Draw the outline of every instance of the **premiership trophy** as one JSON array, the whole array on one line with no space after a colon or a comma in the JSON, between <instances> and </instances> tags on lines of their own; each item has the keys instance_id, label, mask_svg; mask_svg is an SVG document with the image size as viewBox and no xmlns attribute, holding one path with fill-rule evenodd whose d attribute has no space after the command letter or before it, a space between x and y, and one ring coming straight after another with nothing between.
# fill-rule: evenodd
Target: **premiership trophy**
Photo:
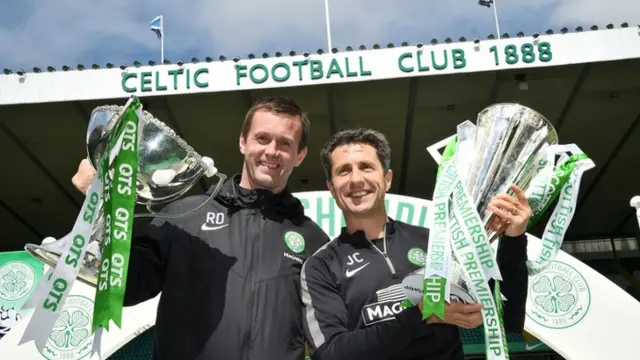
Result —
<instances>
[{"instance_id":1,"label":"premiership trophy","mask_svg":"<svg viewBox=\"0 0 640 360\"><path fill-rule=\"evenodd\" d=\"M460 125L458 131L458 157L463 160L458 162L458 173L462 174L464 186L469 192L478 213L483 214L492 198L500 193L507 192L513 195L509 189L512 184L516 184L522 191L526 193L534 174L536 160L542 159L550 145L558 144L558 136L554 127L544 116L529 108L515 104L497 104L486 108L479 114L476 128L466 122ZM494 240L497 235L495 231L487 229L490 240ZM485 214L482 221L486 225L489 221L491 214Z\"/></svg>"},{"instance_id":2,"label":"premiership trophy","mask_svg":"<svg viewBox=\"0 0 640 360\"><path fill-rule=\"evenodd\" d=\"M458 125L456 136L452 137L443 153L439 166L431 211L430 236L425 266L406 277L403 282L406 296L414 304L424 300L423 317L434 315L444 318L445 302L484 303L483 316L488 359L508 359L508 353L502 327L501 309L503 298L499 291L499 283L502 279L496 260L498 239L502 234L489 228L488 224L494 215L486 211L489 203L497 194L504 193L514 196L510 188L514 183L523 191L533 212L528 229L536 223L557 198L558 202L548 224L564 223L562 228L545 229L543 250L536 259L527 261L529 273L540 272L551 262L559 250L566 230L573 216L582 173L595 165L576 145L558 145L558 135L552 124L541 114L523 105L511 103L498 103L483 109L478 115L476 124L466 121ZM491 279L495 279L497 291L493 294L488 284Z\"/></svg>"},{"instance_id":3,"label":"premiership trophy","mask_svg":"<svg viewBox=\"0 0 640 360\"><path fill-rule=\"evenodd\" d=\"M210 198L216 195L226 178L224 174L217 172L212 159L200 155L170 128L147 111L143 111L143 116L139 121L139 135L137 189L136 203L146 205L149 213L134 214L134 218L147 217L179 217L188 215L206 203L184 214L168 215L156 212L151 207L155 205L165 204L177 199L186 193L204 176L210 177L215 176L219 177L218 183ZM107 150L107 145L111 136L121 124L126 106L107 105L95 108L91 113L86 140L88 157L95 169L99 168L100 160ZM97 218L91 233L91 238L81 267L78 273L78 279L91 286L96 286L102 249L104 225L103 207L99 205ZM55 267L59 260L66 245L70 238L66 237L53 242L45 241L42 245L28 244L24 247L30 254L51 267Z\"/></svg>"}]
</instances>

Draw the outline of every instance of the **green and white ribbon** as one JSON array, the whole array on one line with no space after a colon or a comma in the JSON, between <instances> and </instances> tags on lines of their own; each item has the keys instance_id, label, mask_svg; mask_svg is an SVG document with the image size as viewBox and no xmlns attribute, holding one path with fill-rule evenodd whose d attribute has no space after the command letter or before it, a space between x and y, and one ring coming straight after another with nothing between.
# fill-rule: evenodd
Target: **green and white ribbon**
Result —
<instances>
[{"instance_id":1,"label":"green and white ribbon","mask_svg":"<svg viewBox=\"0 0 640 360\"><path fill-rule=\"evenodd\" d=\"M97 175L89 188L81 209L71 232L57 242L62 246L61 256L54 269L50 269L37 286L33 294L27 302L24 308L35 308L34 313L23 334L21 341L23 343L34 340L38 349L42 350L45 346L50 333L61 312L67 298L75 282L78 273L82 265L92 232L102 200L100 194L102 190L102 179Z\"/></svg>"},{"instance_id":2,"label":"green and white ribbon","mask_svg":"<svg viewBox=\"0 0 640 360\"><path fill-rule=\"evenodd\" d=\"M496 301L489 285L490 279L495 279L497 283L502 280L495 256L495 250L491 245L484 225L464 184L457 168L456 146L459 145L455 136L445 150L438 171L433 201L432 223L425 267L425 281L423 285L423 319L434 313L438 316L440 310L444 316L445 302L450 302L450 290L454 266L460 265L461 270L465 275L464 280L474 298L484 305L482 313L485 332L486 353L487 359L509 359L508 350L502 317L500 297ZM445 269L438 268L439 260L448 258ZM446 250L449 256L442 256L441 251ZM435 257L435 261L429 261Z\"/></svg>"},{"instance_id":3,"label":"green and white ribbon","mask_svg":"<svg viewBox=\"0 0 640 360\"><path fill-rule=\"evenodd\" d=\"M496 260L496 249L491 246L491 242L488 234L484 226L482 218L476 209L477 206L471 197L469 191L465 186L474 157L476 132L476 126L468 120L457 126L457 134L447 147L443 155L445 161L454 157L457 170L456 174L458 179L455 186L454 195L459 201L455 203L459 211L464 214L464 225L468 227L468 232L471 236L471 245L474 249L475 253L480 257L483 269L488 278L503 281ZM459 200L468 199L465 201Z\"/></svg>"},{"instance_id":4,"label":"green and white ribbon","mask_svg":"<svg viewBox=\"0 0 640 360\"><path fill-rule=\"evenodd\" d=\"M486 359L509 359L507 344L505 338L502 315L489 285L489 279L484 272L479 258L471 245L472 241L466 228L460 224L464 221L460 215L456 214L452 223L452 234L456 239L453 249L456 259L464 270L466 283L476 300L484 306L482 310L484 331L486 348Z\"/></svg>"},{"instance_id":5,"label":"green and white ribbon","mask_svg":"<svg viewBox=\"0 0 640 360\"><path fill-rule=\"evenodd\" d=\"M458 177L453 190L453 204L455 211L455 215L461 219L461 224L468 234L468 238L471 242L471 246L474 254L478 259L487 278L502 281L502 277L496 259L496 254L492 246L488 235L482 220L478 212L474 207L474 202L461 180Z\"/></svg>"},{"instance_id":6,"label":"green and white ribbon","mask_svg":"<svg viewBox=\"0 0 640 360\"><path fill-rule=\"evenodd\" d=\"M136 99L125 110L122 121L114 137L119 140L115 143L110 142L108 152L116 157L110 166L108 159L104 158L101 163L104 185L104 212L105 222L102 258L98 277L92 327L92 332L101 327L108 331L111 319L120 328L129 261L137 187L138 159L138 149L141 131L140 120L143 116L141 103Z\"/></svg>"},{"instance_id":7,"label":"green and white ribbon","mask_svg":"<svg viewBox=\"0 0 640 360\"><path fill-rule=\"evenodd\" d=\"M464 279L471 293L478 302L484 305L482 312L486 349L486 359L509 359L508 347L501 309L502 303L500 298L495 298L488 281L494 278L497 285L502 279L493 248L490 242L481 218L474 206L474 202L458 175L456 177L452 192L452 212L449 218L448 236L455 257L453 261L459 264L465 275ZM455 169L456 155L452 155L449 166Z\"/></svg>"},{"instance_id":8,"label":"green and white ribbon","mask_svg":"<svg viewBox=\"0 0 640 360\"><path fill-rule=\"evenodd\" d=\"M84 202L71 232L53 244L59 244L61 256L55 267L48 270L23 308L28 309L35 309L32 317L24 332L20 344L34 340L37 347L42 350L72 288L82 265L99 210L103 203L105 193L109 204L103 204L112 209L103 213L111 220L104 225L111 229L109 238L104 239L108 244L103 251L103 259L109 259L108 266L102 263L99 279L106 273L110 283L105 292L97 288L93 331L98 327L105 327L108 331L108 323L111 318L120 327L129 256L131 234L136 192L137 164L137 152L141 129L137 123L142 117L142 107L136 98L127 103L124 118L119 129L110 138L108 149L101 160L101 165L87 192ZM110 173L114 174L114 187L109 184Z\"/></svg>"},{"instance_id":9,"label":"green and white ribbon","mask_svg":"<svg viewBox=\"0 0 640 360\"><path fill-rule=\"evenodd\" d=\"M466 284L478 303L485 305L482 310L487 359L509 359L508 349L501 310L501 298L495 299L489 284L490 277L488 272L496 272L500 274L497 263L495 259L486 232L483 236L478 230L477 225L484 229L483 224L473 206L472 199L459 181L454 189L453 200L454 213L450 225L452 248L455 255L455 261L459 263L464 271ZM497 278L495 283L499 284Z\"/></svg>"},{"instance_id":10,"label":"green and white ribbon","mask_svg":"<svg viewBox=\"0 0 640 360\"><path fill-rule=\"evenodd\" d=\"M456 160L455 149L457 144L455 137L445 149L438 171L432 204L431 221L431 228L427 250L427 260L425 266L423 289L423 319L434 314L443 320L446 303L450 298L450 291L453 268L452 246L456 246L452 231L453 224L462 224L467 234L469 252L464 255L475 258L484 276L488 279L502 280L495 256L495 251L491 245L481 218L473 206L473 202L465 189L456 167Z\"/></svg>"},{"instance_id":11,"label":"green and white ribbon","mask_svg":"<svg viewBox=\"0 0 640 360\"><path fill-rule=\"evenodd\" d=\"M451 255L448 226L449 219L450 195L454 185L455 177L455 168L450 161L443 165L443 170L439 175L435 187L431 213L432 219L425 265L423 289L423 320L434 314L440 319L444 319L446 302L449 298L450 291Z\"/></svg>"},{"instance_id":12,"label":"green and white ribbon","mask_svg":"<svg viewBox=\"0 0 640 360\"><path fill-rule=\"evenodd\" d=\"M539 159L531 184L525 193L533 212L532 218L528 226L529 229L537 223L556 199L559 199L545 228L542 238L542 249L535 259L527 261L528 270L531 275L536 274L544 270L553 260L561 248L564 237L575 213L580 184L583 173L595 166L594 162L574 144L549 146L542 159ZM555 156L560 157L556 165Z\"/></svg>"}]
</instances>

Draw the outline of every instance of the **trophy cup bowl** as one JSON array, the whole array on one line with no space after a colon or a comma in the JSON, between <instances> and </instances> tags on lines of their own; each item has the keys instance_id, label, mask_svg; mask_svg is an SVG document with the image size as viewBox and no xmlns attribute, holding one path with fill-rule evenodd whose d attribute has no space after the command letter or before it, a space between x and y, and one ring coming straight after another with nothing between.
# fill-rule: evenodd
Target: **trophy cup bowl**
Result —
<instances>
[{"instance_id":1,"label":"trophy cup bowl","mask_svg":"<svg viewBox=\"0 0 640 360\"><path fill-rule=\"evenodd\" d=\"M474 143L471 150L467 152L468 157L465 161L469 168L458 168L458 172L465 172L465 185L484 223L487 224L493 214L484 214L491 199L500 193L506 192L514 195L509 189L512 184L517 185L525 193L534 174L536 160L541 159L545 154L545 150L551 145L558 144L558 134L552 124L540 113L528 107L513 103L498 103L483 109L479 114L477 119ZM493 240L498 235L495 231L487 229L488 238Z\"/></svg>"},{"instance_id":2,"label":"trophy cup bowl","mask_svg":"<svg viewBox=\"0 0 640 360\"><path fill-rule=\"evenodd\" d=\"M484 224L488 239L492 241L501 234L485 226L494 215L485 211L493 197L504 192L514 195L510 189L511 184L516 184L525 194L535 172L535 163L546 155L547 148L558 143L558 134L552 124L540 113L528 107L513 103L497 103L487 107L478 114L475 130L475 136L471 137L458 131L459 138L466 138L469 144L460 144L464 151L460 153L456 152L456 156L463 156L462 166L457 169L459 173L463 173L464 184ZM453 276L451 290L451 298L468 303L475 303L475 297L466 284L467 280L463 268L454 256L453 261Z\"/></svg>"},{"instance_id":3,"label":"trophy cup bowl","mask_svg":"<svg viewBox=\"0 0 640 360\"><path fill-rule=\"evenodd\" d=\"M178 198L188 191L200 178L207 170L208 165L202 157L170 128L145 110L139 124L142 129L138 152L137 203L151 205L169 202ZM122 119L123 106L102 106L93 110L88 127L87 138L87 146L88 156L94 168L98 168L100 159L104 153L111 133L117 128Z\"/></svg>"},{"instance_id":4,"label":"trophy cup bowl","mask_svg":"<svg viewBox=\"0 0 640 360\"><path fill-rule=\"evenodd\" d=\"M138 151L138 168L136 202L140 204L146 204L149 211L157 215L151 210L151 206L170 202L185 194L204 175L210 176L215 169L210 158L202 157L170 128L147 111L143 111L143 117L139 119L140 135ZM111 135L119 127L127 106L108 105L97 107L92 111L88 127L86 141L88 157L94 168L98 170L101 157L105 152ZM104 223L102 206L100 205L83 263L78 273L78 279L91 286L96 286L102 250L102 239ZM48 243L49 237L42 245L28 244L24 247L30 254L51 267L55 267L64 250L67 238ZM226 176L219 174L220 180L218 189ZM113 178L113 170L109 175ZM138 214L133 218L142 216Z\"/></svg>"}]
</instances>

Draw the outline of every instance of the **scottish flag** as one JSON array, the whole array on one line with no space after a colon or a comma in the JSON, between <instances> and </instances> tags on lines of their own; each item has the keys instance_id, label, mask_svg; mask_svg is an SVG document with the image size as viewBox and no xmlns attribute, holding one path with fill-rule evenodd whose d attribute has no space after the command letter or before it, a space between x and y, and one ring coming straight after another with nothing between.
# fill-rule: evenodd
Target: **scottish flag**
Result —
<instances>
[{"instance_id":1,"label":"scottish flag","mask_svg":"<svg viewBox=\"0 0 640 360\"><path fill-rule=\"evenodd\" d=\"M163 15L160 15L153 19L150 25L150 30L151 30L156 33L159 39L162 39L163 33Z\"/></svg>"}]
</instances>

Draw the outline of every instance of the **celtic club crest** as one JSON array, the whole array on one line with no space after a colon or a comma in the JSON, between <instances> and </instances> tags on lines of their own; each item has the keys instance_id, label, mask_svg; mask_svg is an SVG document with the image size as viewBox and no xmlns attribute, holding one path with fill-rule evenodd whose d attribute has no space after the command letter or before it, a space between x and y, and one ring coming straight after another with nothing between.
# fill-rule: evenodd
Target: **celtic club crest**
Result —
<instances>
[{"instance_id":1,"label":"celtic club crest","mask_svg":"<svg viewBox=\"0 0 640 360\"><path fill-rule=\"evenodd\" d=\"M409 250L407 254L408 260L413 264L419 266L424 266L426 262L426 253L423 249L417 248L414 247Z\"/></svg>"},{"instance_id":2,"label":"celtic club crest","mask_svg":"<svg viewBox=\"0 0 640 360\"><path fill-rule=\"evenodd\" d=\"M0 300L11 301L17 301L27 296L35 285L35 272L30 265L21 261L12 261L0 267Z\"/></svg>"},{"instance_id":3,"label":"celtic club crest","mask_svg":"<svg viewBox=\"0 0 640 360\"><path fill-rule=\"evenodd\" d=\"M83 296L73 295L69 295L66 301L65 305L50 334L47 342L41 353L45 358L51 360L74 359L80 359L90 354L93 343L93 337L91 334L91 319L93 312L94 302L90 299Z\"/></svg>"},{"instance_id":4,"label":"celtic club crest","mask_svg":"<svg viewBox=\"0 0 640 360\"><path fill-rule=\"evenodd\" d=\"M557 329L563 329L573 326L582 320L588 312L590 305L590 290L584 277L574 268L562 262L554 261L542 272L530 278L529 283L529 294L527 300L527 316L535 322L548 328Z\"/></svg>"},{"instance_id":5,"label":"celtic club crest","mask_svg":"<svg viewBox=\"0 0 640 360\"><path fill-rule=\"evenodd\" d=\"M289 231L284 235L284 239L287 246L291 251L297 254L303 252L305 248L305 242L304 237L300 234L294 231Z\"/></svg>"}]
</instances>

